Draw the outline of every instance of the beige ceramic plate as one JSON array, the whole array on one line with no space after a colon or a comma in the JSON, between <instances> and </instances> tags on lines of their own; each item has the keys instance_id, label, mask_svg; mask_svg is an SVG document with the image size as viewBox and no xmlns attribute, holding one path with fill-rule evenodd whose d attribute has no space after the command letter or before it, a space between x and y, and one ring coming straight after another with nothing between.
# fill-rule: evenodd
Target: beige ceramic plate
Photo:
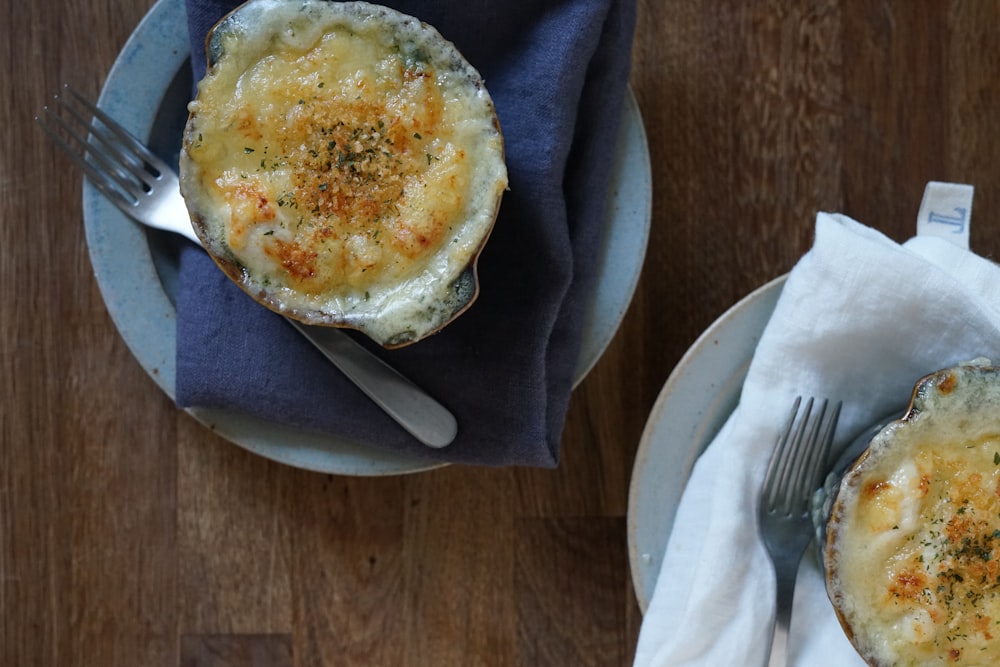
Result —
<instances>
[{"instance_id":1,"label":"beige ceramic plate","mask_svg":"<svg viewBox=\"0 0 1000 667\"><path fill-rule=\"evenodd\" d=\"M696 459L709 444L736 406L753 355L765 326L770 318L786 278L782 276L759 288L733 306L713 323L695 342L676 366L661 391L649 417L637 451L630 487L627 531L630 565L634 589L641 608L645 612L652 597L679 500Z\"/></svg>"}]
</instances>

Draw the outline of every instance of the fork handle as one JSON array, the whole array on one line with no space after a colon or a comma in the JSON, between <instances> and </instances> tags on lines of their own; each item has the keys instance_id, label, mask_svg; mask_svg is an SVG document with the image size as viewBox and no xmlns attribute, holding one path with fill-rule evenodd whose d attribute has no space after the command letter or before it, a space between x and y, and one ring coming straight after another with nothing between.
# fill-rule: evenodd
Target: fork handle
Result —
<instances>
[{"instance_id":1,"label":"fork handle","mask_svg":"<svg viewBox=\"0 0 1000 667\"><path fill-rule=\"evenodd\" d=\"M298 330L359 388L401 426L422 443L433 448L444 448L453 441L457 433L457 421L451 412L378 357L372 354L341 331L333 328L317 327L307 327L291 319L286 320Z\"/></svg>"},{"instance_id":2,"label":"fork handle","mask_svg":"<svg viewBox=\"0 0 1000 667\"><path fill-rule=\"evenodd\" d=\"M771 645L767 663L768 667L785 667L787 663L788 636L791 614L791 601L794 591L794 585L789 587L787 591L782 591L782 587L778 587L778 607L774 621L774 626ZM787 602L783 604L781 600L783 595L789 598Z\"/></svg>"},{"instance_id":3,"label":"fork handle","mask_svg":"<svg viewBox=\"0 0 1000 667\"><path fill-rule=\"evenodd\" d=\"M798 566L802 555L787 563L782 566L776 564L776 611L771 634L771 643L767 657L767 667L785 667L788 663L788 640Z\"/></svg>"}]
</instances>

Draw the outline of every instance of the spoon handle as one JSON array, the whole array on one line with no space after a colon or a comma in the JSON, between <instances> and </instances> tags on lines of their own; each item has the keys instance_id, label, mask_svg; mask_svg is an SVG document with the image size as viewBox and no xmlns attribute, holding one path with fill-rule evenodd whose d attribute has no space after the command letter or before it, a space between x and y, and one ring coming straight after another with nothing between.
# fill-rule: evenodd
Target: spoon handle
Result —
<instances>
[{"instance_id":1,"label":"spoon handle","mask_svg":"<svg viewBox=\"0 0 1000 667\"><path fill-rule=\"evenodd\" d=\"M450 411L394 369L337 328L308 326L285 318L297 329L331 362L392 418L418 440L429 447L442 448L450 444L457 434L457 421Z\"/></svg>"}]
</instances>

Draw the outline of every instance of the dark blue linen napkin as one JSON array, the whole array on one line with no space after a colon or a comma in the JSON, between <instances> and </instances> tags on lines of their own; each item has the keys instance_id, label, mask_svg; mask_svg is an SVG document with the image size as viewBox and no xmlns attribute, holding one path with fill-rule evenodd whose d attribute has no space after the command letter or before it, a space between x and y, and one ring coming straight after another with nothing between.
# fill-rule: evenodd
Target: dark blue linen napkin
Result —
<instances>
[{"instance_id":1,"label":"dark blue linen napkin","mask_svg":"<svg viewBox=\"0 0 1000 667\"><path fill-rule=\"evenodd\" d=\"M384 3L433 25L480 71L494 100L505 139L509 183L493 233L479 261L481 293L472 308L438 334L405 348L387 352L358 334L359 339L453 411L460 425L456 441L444 450L431 450L420 444L370 402L283 319L258 305L231 283L200 249L189 247L182 252L178 298L176 398L179 405L230 408L305 430L329 433L411 455L452 462L485 465L556 466L580 344L585 306L591 293L614 146L628 74L635 15L635 0L543 0L515 5L502 0L400 0ZM220 0L186 0L196 82L205 71L204 35L211 26L238 3Z\"/></svg>"}]
</instances>

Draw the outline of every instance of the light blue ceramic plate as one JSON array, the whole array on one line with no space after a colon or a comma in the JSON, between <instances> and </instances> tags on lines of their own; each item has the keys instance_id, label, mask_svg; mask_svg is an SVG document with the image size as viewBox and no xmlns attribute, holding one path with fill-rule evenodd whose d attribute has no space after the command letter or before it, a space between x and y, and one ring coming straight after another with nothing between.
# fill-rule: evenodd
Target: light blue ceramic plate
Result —
<instances>
[{"instance_id":1,"label":"light blue ceramic plate","mask_svg":"<svg viewBox=\"0 0 1000 667\"><path fill-rule=\"evenodd\" d=\"M123 339L144 369L169 397L174 398L176 337L174 295L176 291L178 240L167 234L142 228L123 215L85 181L83 192L83 212L91 261L104 301ZM183 0L159 0L136 28L111 69L98 104L162 156L176 163L192 83L188 63L190 53ZM626 100L600 260L598 286L590 303L576 379L578 385L597 361L617 329L633 295L645 255L651 215L651 174L645 134L636 102L630 91ZM437 466L424 460L403 456L359 443L295 430L254 419L241 413L218 410L193 409L188 412L218 434L259 455L297 467L321 472L349 475L383 475L415 472Z\"/></svg>"},{"instance_id":2,"label":"light blue ceramic plate","mask_svg":"<svg viewBox=\"0 0 1000 667\"><path fill-rule=\"evenodd\" d=\"M645 612L652 597L679 501L696 460L715 436L737 405L753 354L780 295L786 277L782 276L757 289L726 311L694 342L667 379L648 418L634 462L629 495L627 530L631 573L635 592L641 608Z\"/></svg>"}]
</instances>

